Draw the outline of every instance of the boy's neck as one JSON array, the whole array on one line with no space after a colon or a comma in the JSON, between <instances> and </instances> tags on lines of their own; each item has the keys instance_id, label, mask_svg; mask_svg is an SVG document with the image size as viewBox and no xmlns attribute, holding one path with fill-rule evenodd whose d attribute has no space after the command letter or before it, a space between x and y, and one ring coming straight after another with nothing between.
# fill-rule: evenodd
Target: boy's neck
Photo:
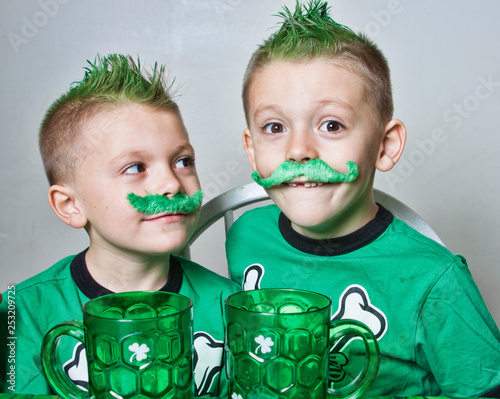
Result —
<instances>
[{"instance_id":1,"label":"boy's neck","mask_svg":"<svg viewBox=\"0 0 500 399\"><path fill-rule=\"evenodd\" d=\"M112 292L142 291L151 290L157 291L167 283L170 267L170 254L155 257L145 256L139 256L101 248L91 243L85 257L86 264L89 272L95 281Z\"/></svg>"}]
</instances>

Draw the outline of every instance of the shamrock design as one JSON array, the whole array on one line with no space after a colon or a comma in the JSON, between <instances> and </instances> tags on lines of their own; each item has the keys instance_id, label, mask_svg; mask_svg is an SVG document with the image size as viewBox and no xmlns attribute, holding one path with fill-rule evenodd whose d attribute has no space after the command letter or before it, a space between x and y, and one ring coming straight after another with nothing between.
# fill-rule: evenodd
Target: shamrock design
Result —
<instances>
[{"instance_id":1,"label":"shamrock design","mask_svg":"<svg viewBox=\"0 0 500 399\"><path fill-rule=\"evenodd\" d=\"M141 344L140 347L138 343L134 343L127 348L133 353L130 359L130 362L132 362L134 358L135 357L137 361L141 361L147 358L146 352L147 354L150 350L146 344Z\"/></svg>"},{"instance_id":2,"label":"shamrock design","mask_svg":"<svg viewBox=\"0 0 500 399\"><path fill-rule=\"evenodd\" d=\"M259 335L259 336L255 338L255 342L259 344L259 345L255 350L256 355L259 349L260 349L262 354L266 353L271 352L271 347L275 345L272 339L268 337L266 339L263 335Z\"/></svg>"},{"instance_id":3,"label":"shamrock design","mask_svg":"<svg viewBox=\"0 0 500 399\"><path fill-rule=\"evenodd\" d=\"M345 354L340 352L335 353L330 353L328 365L329 369L328 375L329 373L329 379L330 383L335 382L341 382L345 378L346 374L344 367L348 362L348 360Z\"/></svg>"},{"instance_id":4,"label":"shamrock design","mask_svg":"<svg viewBox=\"0 0 500 399\"><path fill-rule=\"evenodd\" d=\"M243 397L239 394L233 393L231 397L231 399L243 399Z\"/></svg>"}]
</instances>

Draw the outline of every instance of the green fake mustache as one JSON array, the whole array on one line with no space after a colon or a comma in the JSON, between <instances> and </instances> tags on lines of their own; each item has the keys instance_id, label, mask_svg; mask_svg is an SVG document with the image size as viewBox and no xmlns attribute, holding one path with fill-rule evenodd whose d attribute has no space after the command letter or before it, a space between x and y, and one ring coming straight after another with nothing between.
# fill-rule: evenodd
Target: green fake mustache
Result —
<instances>
[{"instance_id":1,"label":"green fake mustache","mask_svg":"<svg viewBox=\"0 0 500 399\"><path fill-rule=\"evenodd\" d=\"M358 176L359 170L356 164L352 160L346 163L348 170L345 174L337 171L332 168L326 163L320 159L315 159L303 164L299 164L289 161L285 161L277 167L270 177L264 179L260 178L257 171L252 172L252 178L262 187L267 188L284 183L304 175L306 179L326 183L352 182Z\"/></svg>"},{"instance_id":2,"label":"green fake mustache","mask_svg":"<svg viewBox=\"0 0 500 399\"><path fill-rule=\"evenodd\" d=\"M138 211L146 214L165 213L190 213L198 209L202 202L203 194L201 190L199 190L191 196L178 193L171 200L166 196L158 194L147 194L144 198L133 193L128 193L127 198L133 207Z\"/></svg>"}]
</instances>

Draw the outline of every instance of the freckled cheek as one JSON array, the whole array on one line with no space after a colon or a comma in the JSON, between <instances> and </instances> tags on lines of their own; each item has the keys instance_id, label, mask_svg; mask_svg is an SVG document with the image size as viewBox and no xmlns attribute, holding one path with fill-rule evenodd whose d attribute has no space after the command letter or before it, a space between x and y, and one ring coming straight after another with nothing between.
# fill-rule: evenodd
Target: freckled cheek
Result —
<instances>
[{"instance_id":1,"label":"freckled cheek","mask_svg":"<svg viewBox=\"0 0 500 399\"><path fill-rule=\"evenodd\" d=\"M110 196L96 193L96 194L92 199L88 198L89 204L97 205L94 207L99 208L102 212L108 215L111 215L115 213L119 214L127 210L127 206L129 206L129 203L126 197L120 198L116 196Z\"/></svg>"}]
</instances>

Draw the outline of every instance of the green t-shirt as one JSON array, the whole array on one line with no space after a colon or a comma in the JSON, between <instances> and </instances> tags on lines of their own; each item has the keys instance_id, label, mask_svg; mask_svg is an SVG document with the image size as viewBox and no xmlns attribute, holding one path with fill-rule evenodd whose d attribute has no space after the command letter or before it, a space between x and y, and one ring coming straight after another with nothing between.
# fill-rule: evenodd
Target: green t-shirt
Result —
<instances>
[{"instance_id":1,"label":"green t-shirt","mask_svg":"<svg viewBox=\"0 0 500 399\"><path fill-rule=\"evenodd\" d=\"M53 393L43 373L40 358L40 349L44 335L54 326L62 322L75 319L83 320L82 306L91 299L111 292L98 284L91 276L85 266L85 251L78 255L65 258L47 270L15 286L4 293L0 311L0 392L31 394L46 394ZM193 303L193 321L195 360L194 365L195 396L215 396L224 395L227 391L225 373L223 369L223 356L224 326L223 319L224 299L240 289L235 283L195 263L180 257L171 257L169 278L162 290L182 294L191 299ZM77 341L69 338L65 341L61 340L59 351L64 370L75 383L85 388L88 380L86 366L85 348ZM14 330L9 323L9 298L11 298L11 315L15 315Z\"/></svg>"},{"instance_id":2,"label":"green t-shirt","mask_svg":"<svg viewBox=\"0 0 500 399\"><path fill-rule=\"evenodd\" d=\"M365 323L377 337L381 354L380 368L377 378L367 394L371 396L384 395L407 396L425 395L462 396L475 397L500 387L500 334L471 276L464 258L453 254L444 247L422 235L381 207L373 220L356 232L336 239L315 240L302 236L293 230L289 221L274 204L245 212L233 225L228 234L226 245L230 276L245 290L263 288L297 288L318 292L332 298L332 319L356 319ZM332 381L341 384L346 375L354 374L361 355L356 355L356 340L351 346L341 342L333 350L339 360L337 374L330 369Z\"/></svg>"}]
</instances>

